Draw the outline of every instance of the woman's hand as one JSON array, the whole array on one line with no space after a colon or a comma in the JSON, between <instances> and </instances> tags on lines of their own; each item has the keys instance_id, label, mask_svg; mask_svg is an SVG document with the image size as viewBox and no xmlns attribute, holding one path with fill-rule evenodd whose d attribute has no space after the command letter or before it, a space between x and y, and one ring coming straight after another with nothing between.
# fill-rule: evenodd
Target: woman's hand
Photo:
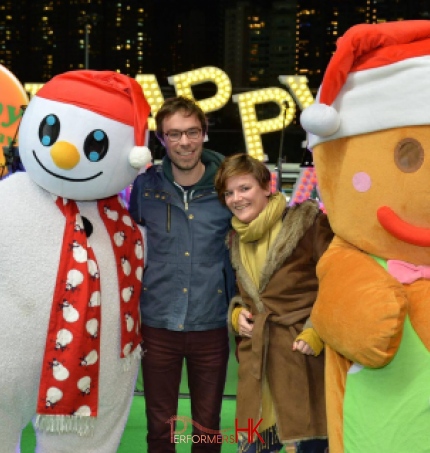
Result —
<instances>
[{"instance_id":1,"label":"woman's hand","mask_svg":"<svg viewBox=\"0 0 430 453\"><path fill-rule=\"evenodd\" d=\"M324 347L324 344L315 330L311 327L304 329L296 338L293 344L293 351L298 351L305 355L309 355L318 356L322 351Z\"/></svg>"},{"instance_id":2,"label":"woman's hand","mask_svg":"<svg viewBox=\"0 0 430 453\"><path fill-rule=\"evenodd\" d=\"M302 340L298 340L300 341L295 341L293 344L293 351L298 351L305 355L315 355L315 353L314 351L309 344Z\"/></svg>"},{"instance_id":3,"label":"woman's hand","mask_svg":"<svg viewBox=\"0 0 430 453\"><path fill-rule=\"evenodd\" d=\"M253 327L254 327L251 312L245 309L244 309L239 313L238 324L239 328L238 332L240 336L247 337L251 338Z\"/></svg>"}]
</instances>

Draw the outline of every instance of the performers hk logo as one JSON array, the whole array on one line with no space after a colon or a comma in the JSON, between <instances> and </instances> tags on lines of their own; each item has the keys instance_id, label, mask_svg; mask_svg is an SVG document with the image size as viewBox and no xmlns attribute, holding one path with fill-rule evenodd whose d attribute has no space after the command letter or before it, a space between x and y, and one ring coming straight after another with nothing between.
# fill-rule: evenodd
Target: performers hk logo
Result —
<instances>
[{"instance_id":1,"label":"performers hk logo","mask_svg":"<svg viewBox=\"0 0 430 453\"><path fill-rule=\"evenodd\" d=\"M238 433L242 432L246 433L246 441L252 443L258 438L263 445L265 442L258 432L258 428L263 419L260 419L257 424L254 425L253 419L248 419L248 426L245 428L239 428L237 419L235 419L235 434L226 434L234 428L228 428L220 430L214 430L204 427L187 416L172 416L165 422L170 424L171 438L171 442L176 444L179 443L214 444L231 443L238 443ZM189 423L201 432L198 434L185 434ZM182 422L182 430L178 426L178 422Z\"/></svg>"}]
</instances>

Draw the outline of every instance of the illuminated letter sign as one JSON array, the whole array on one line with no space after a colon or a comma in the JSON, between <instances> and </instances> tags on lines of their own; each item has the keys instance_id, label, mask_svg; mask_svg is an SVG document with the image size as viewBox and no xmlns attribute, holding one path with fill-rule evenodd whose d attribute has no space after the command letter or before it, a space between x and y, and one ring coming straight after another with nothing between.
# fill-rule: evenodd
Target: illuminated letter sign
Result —
<instances>
[{"instance_id":1,"label":"illuminated letter sign","mask_svg":"<svg viewBox=\"0 0 430 453\"><path fill-rule=\"evenodd\" d=\"M275 87L273 88L267 88L239 94L233 96L233 101L238 103L242 124L247 152L252 156L259 160L264 160L264 153L261 138L261 134L280 130L285 126L291 123L296 111L296 106L290 94L286 91L280 88ZM255 106L255 104L274 102L278 104L279 108L279 116L270 119L258 121Z\"/></svg>"},{"instance_id":2,"label":"illuminated letter sign","mask_svg":"<svg viewBox=\"0 0 430 453\"><path fill-rule=\"evenodd\" d=\"M234 95L232 99L238 104L244 135L246 149L249 154L260 160L264 160L264 152L261 138L262 134L281 130L290 124L294 117L296 110L296 105L302 110L311 104L314 100L308 86L308 81L305 76L287 75L281 75L278 80L287 87L289 91L277 87L260 89ZM216 67L208 66L168 77L168 83L174 86L176 94L195 99L192 90L193 86L207 82L215 84L217 91L214 96L196 101L205 113L207 113L221 109L230 99L232 92L231 82L226 73ZM156 127L154 118L164 101L163 93L154 74L139 74L135 78L141 86L151 108L151 116L148 120L148 129L154 131ZM264 120L258 120L255 105L269 102L273 102L279 105L279 113L276 117ZM31 95L35 94L42 84L26 84L25 88Z\"/></svg>"},{"instance_id":3,"label":"illuminated letter sign","mask_svg":"<svg viewBox=\"0 0 430 453\"><path fill-rule=\"evenodd\" d=\"M148 130L156 131L155 116L158 111L164 102L164 98L162 94L161 90L155 75L151 74L138 74L136 77L136 81L140 84L143 90L145 96L151 108L152 117L148 118Z\"/></svg>"},{"instance_id":4,"label":"illuminated letter sign","mask_svg":"<svg viewBox=\"0 0 430 453\"><path fill-rule=\"evenodd\" d=\"M173 85L177 96L184 96L188 98L195 99L192 91L192 87L201 83L210 82L215 84L217 91L213 97L196 101L205 113L218 110L224 106L228 101L232 92L231 82L227 74L215 67L204 67L199 69L194 70L168 77L169 84ZM151 74L140 74L136 76L137 82L141 85L146 98L151 107L151 111L152 117L148 119L148 129L154 131L156 127L154 118L164 101L163 96L155 75Z\"/></svg>"},{"instance_id":5,"label":"illuminated letter sign","mask_svg":"<svg viewBox=\"0 0 430 453\"><path fill-rule=\"evenodd\" d=\"M304 76L282 75L278 77L279 81L289 87L292 94L299 108L302 110L310 105L314 102L313 96L308 86L308 79Z\"/></svg>"},{"instance_id":6,"label":"illuminated letter sign","mask_svg":"<svg viewBox=\"0 0 430 453\"><path fill-rule=\"evenodd\" d=\"M215 67L205 67L169 77L168 78L168 82L175 87L176 94L179 96L184 96L190 98L194 98L192 91L192 86L206 82L211 82L215 84L217 88L217 93L213 97L197 101L202 110L206 113L218 110L227 104L232 92L231 81L225 72Z\"/></svg>"}]
</instances>

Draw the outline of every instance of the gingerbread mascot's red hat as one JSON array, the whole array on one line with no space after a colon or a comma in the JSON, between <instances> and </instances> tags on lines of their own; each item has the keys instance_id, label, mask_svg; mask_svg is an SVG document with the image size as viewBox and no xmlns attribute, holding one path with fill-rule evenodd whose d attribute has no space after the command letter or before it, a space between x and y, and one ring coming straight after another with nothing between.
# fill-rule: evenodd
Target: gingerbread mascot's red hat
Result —
<instances>
[{"instance_id":1,"label":"gingerbread mascot's red hat","mask_svg":"<svg viewBox=\"0 0 430 453\"><path fill-rule=\"evenodd\" d=\"M428 88L428 79L430 75L430 21L418 20L402 22L388 22L384 24L363 24L352 27L337 41L337 49L329 63L315 102L301 113L301 124L308 133L308 146L312 148L319 143L345 137L398 127L430 124L430 92Z\"/></svg>"}]
</instances>

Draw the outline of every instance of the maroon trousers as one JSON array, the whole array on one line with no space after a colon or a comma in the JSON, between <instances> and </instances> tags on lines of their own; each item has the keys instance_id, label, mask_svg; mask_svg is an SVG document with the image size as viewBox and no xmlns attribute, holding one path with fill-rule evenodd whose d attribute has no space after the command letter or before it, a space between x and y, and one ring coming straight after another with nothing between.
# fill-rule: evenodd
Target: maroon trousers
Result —
<instances>
[{"instance_id":1,"label":"maroon trousers","mask_svg":"<svg viewBox=\"0 0 430 453\"><path fill-rule=\"evenodd\" d=\"M222 443L206 442L201 434L220 429L220 416L229 352L229 344L227 328L204 331L178 332L142 325L144 355L142 361L142 367L148 431L147 437L148 453L175 453L175 445L174 430L176 425L171 421L182 414L177 414L179 390L184 359L186 364L191 405L191 417L193 421L193 441L189 440L192 453L212 452L220 453ZM184 427L180 420L177 427L178 432ZM196 422L202 429L195 427Z\"/></svg>"}]
</instances>

